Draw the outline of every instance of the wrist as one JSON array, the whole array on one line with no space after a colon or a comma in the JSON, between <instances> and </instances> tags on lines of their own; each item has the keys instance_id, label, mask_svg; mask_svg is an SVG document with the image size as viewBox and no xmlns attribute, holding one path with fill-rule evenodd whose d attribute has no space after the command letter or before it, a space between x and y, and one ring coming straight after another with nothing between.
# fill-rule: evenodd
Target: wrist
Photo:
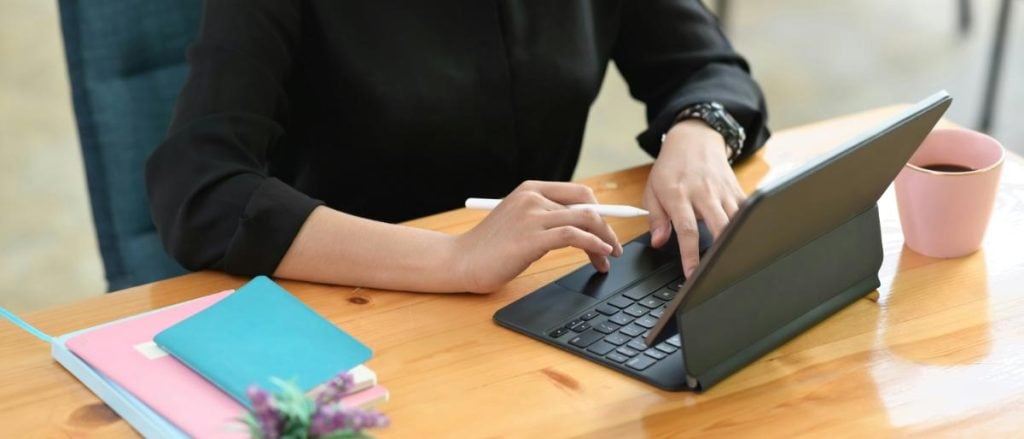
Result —
<instances>
[{"instance_id":1,"label":"wrist","mask_svg":"<svg viewBox=\"0 0 1024 439\"><path fill-rule=\"evenodd\" d=\"M688 155L699 152L728 162L732 152L722 135L702 121L697 119L686 119L673 125L664 137L659 158L665 155L674 155L684 153Z\"/></svg>"},{"instance_id":2,"label":"wrist","mask_svg":"<svg viewBox=\"0 0 1024 439\"><path fill-rule=\"evenodd\" d=\"M439 267L440 272L448 273L452 280L452 291L478 293L486 293L492 291L486 286L481 284L473 256L471 230L458 235L450 235L446 245L445 266Z\"/></svg>"},{"instance_id":3,"label":"wrist","mask_svg":"<svg viewBox=\"0 0 1024 439\"><path fill-rule=\"evenodd\" d=\"M450 292L476 292L470 259L466 256L468 251L465 247L465 233L457 235L446 235L437 243L437 252L431 257L434 261L432 272L439 274L445 279L446 290Z\"/></svg>"}]
</instances>

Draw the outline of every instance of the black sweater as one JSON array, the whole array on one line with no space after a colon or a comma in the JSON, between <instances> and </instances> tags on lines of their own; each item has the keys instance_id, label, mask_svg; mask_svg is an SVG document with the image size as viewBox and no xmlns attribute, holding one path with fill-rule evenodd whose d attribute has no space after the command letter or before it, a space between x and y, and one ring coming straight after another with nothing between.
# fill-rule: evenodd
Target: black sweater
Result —
<instances>
[{"instance_id":1,"label":"black sweater","mask_svg":"<svg viewBox=\"0 0 1024 439\"><path fill-rule=\"evenodd\" d=\"M272 274L310 212L320 203L362 217L395 222L459 207L468 196L502 197L525 179L568 180L574 170L590 105L597 94L609 60L614 60L627 80L632 95L646 104L650 128L637 137L642 148L656 156L662 136L683 106L704 101L720 101L749 133L744 155L750 154L768 138L764 100L743 59L733 51L714 19L698 0L302 0L210 0L205 3L201 30L188 55L191 68L166 139L147 162L146 180L153 218L168 252L189 269L214 268L242 275Z\"/></svg>"}]
</instances>

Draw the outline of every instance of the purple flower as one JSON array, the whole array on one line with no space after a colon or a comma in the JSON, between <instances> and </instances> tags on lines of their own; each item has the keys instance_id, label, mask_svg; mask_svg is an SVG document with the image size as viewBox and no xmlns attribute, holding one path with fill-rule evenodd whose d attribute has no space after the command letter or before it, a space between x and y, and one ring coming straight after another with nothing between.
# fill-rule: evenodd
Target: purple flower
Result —
<instances>
[{"instance_id":1,"label":"purple flower","mask_svg":"<svg viewBox=\"0 0 1024 439\"><path fill-rule=\"evenodd\" d=\"M317 411L312 417L310 421L309 434L313 436L325 435L334 430L331 416L321 411Z\"/></svg>"},{"instance_id":2,"label":"purple flower","mask_svg":"<svg viewBox=\"0 0 1024 439\"><path fill-rule=\"evenodd\" d=\"M323 386L315 402L319 405L324 405L337 402L342 397L354 386L354 378L349 372L342 372L337 375L327 382Z\"/></svg>"},{"instance_id":3,"label":"purple flower","mask_svg":"<svg viewBox=\"0 0 1024 439\"><path fill-rule=\"evenodd\" d=\"M381 428L389 426L389 419L383 413L367 411L363 411L363 419L362 423L364 428Z\"/></svg>"},{"instance_id":4,"label":"purple flower","mask_svg":"<svg viewBox=\"0 0 1024 439\"><path fill-rule=\"evenodd\" d=\"M270 439L275 439L279 436L280 418L276 409L276 402L273 396L265 390L257 386L253 385L247 389L247 395L252 403L252 413L259 425L261 429L263 437Z\"/></svg>"},{"instance_id":5,"label":"purple flower","mask_svg":"<svg viewBox=\"0 0 1024 439\"><path fill-rule=\"evenodd\" d=\"M333 433L346 430L358 432L368 428L374 428L387 426L389 421L383 414L352 408L345 408L338 404L320 405L310 420L310 436L324 436Z\"/></svg>"},{"instance_id":6,"label":"purple flower","mask_svg":"<svg viewBox=\"0 0 1024 439\"><path fill-rule=\"evenodd\" d=\"M388 426L389 421L384 415L355 408L347 408L341 404L340 399L354 387L353 377L347 373L341 373L324 385L320 393L315 400L310 399L295 383L271 379L284 391L276 396L254 385L246 389L246 393L252 404L250 412L243 420L249 427L250 434L255 437L275 439L283 437L324 437L336 434L361 433L363 429Z\"/></svg>"}]
</instances>

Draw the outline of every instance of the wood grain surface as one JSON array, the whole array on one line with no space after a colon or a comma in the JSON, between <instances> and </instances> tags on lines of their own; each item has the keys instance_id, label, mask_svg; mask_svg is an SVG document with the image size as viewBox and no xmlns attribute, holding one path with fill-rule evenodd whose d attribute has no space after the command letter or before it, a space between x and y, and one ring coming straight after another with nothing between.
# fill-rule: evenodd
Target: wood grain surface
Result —
<instances>
[{"instance_id":1,"label":"wood grain surface","mask_svg":"<svg viewBox=\"0 0 1024 439\"><path fill-rule=\"evenodd\" d=\"M963 258L942 260L924 257L904 247L892 190L880 201L885 256L879 293L858 301L702 394L665 392L575 356L498 327L490 318L497 309L585 263L585 255L573 249L553 251L500 291L489 295L407 293L282 281L282 285L308 305L373 348L376 356L368 363L391 392L392 400L381 408L392 418L392 426L379 432L378 437L736 437L832 436L837 437L1022 435L1024 428L1024 160L1010 153L1005 165L995 211L982 251ZM124 437L135 432L50 357L48 345L5 322L0 322L0 437ZM238 286L246 279L203 271L24 316L45 332L57 335ZM891 117L900 107L888 107L779 132L762 152L736 170L747 192ZM648 170L647 166L582 180L593 188L602 202L638 204ZM411 221L409 225L455 233L469 229L483 217L483 212L459 210ZM611 219L620 239L627 240L646 231L646 219Z\"/></svg>"}]
</instances>

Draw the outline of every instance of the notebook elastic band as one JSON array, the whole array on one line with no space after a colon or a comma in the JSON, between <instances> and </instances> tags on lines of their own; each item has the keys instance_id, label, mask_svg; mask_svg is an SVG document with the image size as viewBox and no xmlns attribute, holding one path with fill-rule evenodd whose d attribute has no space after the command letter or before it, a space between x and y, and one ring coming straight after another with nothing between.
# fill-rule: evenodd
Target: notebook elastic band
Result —
<instances>
[{"instance_id":1,"label":"notebook elastic band","mask_svg":"<svg viewBox=\"0 0 1024 439\"><path fill-rule=\"evenodd\" d=\"M26 322L4 308L0 306L0 316L1 316L38 338L48 343L52 343L52 338Z\"/></svg>"}]
</instances>

